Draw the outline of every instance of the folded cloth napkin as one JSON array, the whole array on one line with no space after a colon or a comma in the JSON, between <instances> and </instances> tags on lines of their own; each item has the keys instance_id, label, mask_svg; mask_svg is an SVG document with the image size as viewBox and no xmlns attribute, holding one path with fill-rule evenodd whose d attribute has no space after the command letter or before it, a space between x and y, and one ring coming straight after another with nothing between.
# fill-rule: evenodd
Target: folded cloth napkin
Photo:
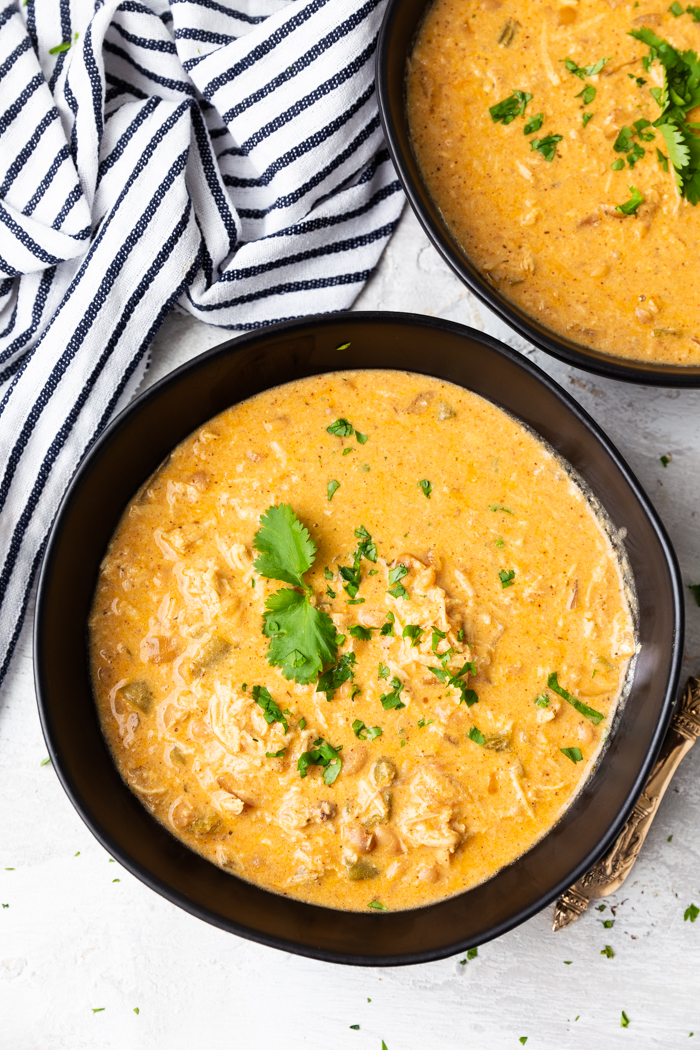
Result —
<instances>
[{"instance_id":1,"label":"folded cloth napkin","mask_svg":"<svg viewBox=\"0 0 700 1050\"><path fill-rule=\"evenodd\" d=\"M56 507L82 456L107 424L135 392L146 368L148 347L164 317L177 304L204 321L235 330L251 330L274 321L349 307L372 271L398 219L404 199L382 139L374 87L374 56L384 0L97 0L17 0L3 8L0 2L0 682L8 669Z\"/></svg>"}]
</instances>

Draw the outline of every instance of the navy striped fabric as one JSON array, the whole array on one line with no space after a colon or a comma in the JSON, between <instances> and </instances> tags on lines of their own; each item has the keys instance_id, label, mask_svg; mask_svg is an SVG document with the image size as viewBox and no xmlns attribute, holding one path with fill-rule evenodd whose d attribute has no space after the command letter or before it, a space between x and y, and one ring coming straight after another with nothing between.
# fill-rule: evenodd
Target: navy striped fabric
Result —
<instances>
[{"instance_id":1,"label":"navy striped fabric","mask_svg":"<svg viewBox=\"0 0 700 1050\"><path fill-rule=\"evenodd\" d=\"M372 70L383 0L109 0L93 7L89 0L0 0L0 682L9 666L53 515L81 458L112 417L135 392L146 368L148 347L166 314L177 304L204 321L241 332L287 318L348 308L373 270L399 216L404 201L381 136Z\"/></svg>"}]
</instances>

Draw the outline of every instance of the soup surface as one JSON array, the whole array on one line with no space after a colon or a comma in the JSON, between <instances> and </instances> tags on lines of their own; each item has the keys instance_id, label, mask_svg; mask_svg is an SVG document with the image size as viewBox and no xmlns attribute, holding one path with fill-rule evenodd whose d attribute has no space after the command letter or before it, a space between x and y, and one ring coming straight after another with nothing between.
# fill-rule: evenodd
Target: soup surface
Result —
<instances>
[{"instance_id":1,"label":"soup surface","mask_svg":"<svg viewBox=\"0 0 700 1050\"><path fill-rule=\"evenodd\" d=\"M415 150L427 185L446 222L473 262L501 293L543 325L578 342L617 356L678 364L700 363L700 301L696 293L700 250L700 207L693 206L700 192L700 144L688 123L699 120L700 71L680 56L670 83L682 92L680 107L663 95L665 67L653 57L649 41L669 42L676 51L660 49L666 63L700 43L700 27L682 5L638 0L435 0L421 29L408 69L408 115ZM676 188L676 169L684 179L685 196ZM661 116L667 128L652 126Z\"/></svg>"},{"instance_id":2,"label":"soup surface","mask_svg":"<svg viewBox=\"0 0 700 1050\"><path fill-rule=\"evenodd\" d=\"M175 835L216 864L269 889L337 909L415 907L474 886L523 853L553 825L585 779L600 750L634 651L633 623L620 565L603 525L564 465L524 427L485 399L451 384L411 373L355 371L318 376L269 390L220 414L179 446L127 507L102 565L90 626L94 686L102 727L121 775L147 808Z\"/></svg>"}]
</instances>

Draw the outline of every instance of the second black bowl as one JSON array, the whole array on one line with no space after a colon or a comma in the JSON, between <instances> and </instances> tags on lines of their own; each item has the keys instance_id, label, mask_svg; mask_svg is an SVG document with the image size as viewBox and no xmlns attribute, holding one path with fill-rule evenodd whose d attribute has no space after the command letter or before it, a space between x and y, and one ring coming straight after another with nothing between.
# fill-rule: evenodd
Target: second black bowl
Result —
<instances>
[{"instance_id":1,"label":"second black bowl","mask_svg":"<svg viewBox=\"0 0 700 1050\"><path fill-rule=\"evenodd\" d=\"M679 366L616 357L579 344L541 325L498 291L473 264L453 235L428 190L412 147L406 107L406 64L431 0L388 0L379 40L376 63L376 79L380 114L385 135L394 164L411 206L430 240L459 278L497 315L537 347L570 364L604 376L644 384L677 387L700 387L700 365Z\"/></svg>"},{"instance_id":2,"label":"second black bowl","mask_svg":"<svg viewBox=\"0 0 700 1050\"><path fill-rule=\"evenodd\" d=\"M55 770L82 818L108 851L148 886L185 910L224 929L274 947L335 962L382 965L428 961L456 953L501 934L550 903L609 847L638 798L665 732L674 699L682 648L681 590L674 556L660 521L633 475L595 423L554 383L527 360L485 335L445 321L411 315L350 313L278 325L222 344L183 366L142 395L118 417L91 450L73 480L53 527L40 579L35 624L36 684L42 725ZM493 401L528 425L574 466L607 511L615 527L627 529L625 544L638 591L640 651L630 694L613 725L606 753L560 822L520 859L471 891L414 911L367 914L326 909L274 894L225 872L189 849L155 820L121 780L102 735L90 682L86 626L101 561L126 504L173 447L218 412L265 389L306 376L346 369L405 369L455 382Z\"/></svg>"}]
</instances>

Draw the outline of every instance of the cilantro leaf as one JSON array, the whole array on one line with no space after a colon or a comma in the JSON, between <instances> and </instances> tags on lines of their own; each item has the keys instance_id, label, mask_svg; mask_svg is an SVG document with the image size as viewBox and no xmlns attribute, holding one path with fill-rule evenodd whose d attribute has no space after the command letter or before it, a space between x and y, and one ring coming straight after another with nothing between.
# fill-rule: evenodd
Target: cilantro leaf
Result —
<instances>
[{"instance_id":1,"label":"cilantro leaf","mask_svg":"<svg viewBox=\"0 0 700 1050\"><path fill-rule=\"evenodd\" d=\"M593 76L599 73L607 62L611 60L609 57L601 59L596 62L584 67L580 67L572 59L567 57L563 62L569 72L583 80L587 76Z\"/></svg>"},{"instance_id":2,"label":"cilantro leaf","mask_svg":"<svg viewBox=\"0 0 700 1050\"><path fill-rule=\"evenodd\" d=\"M540 139L535 139L531 140L531 151L539 151L546 161L551 162L556 154L556 150L557 144L564 138L561 135L553 134Z\"/></svg>"},{"instance_id":3,"label":"cilantro leaf","mask_svg":"<svg viewBox=\"0 0 700 1050\"><path fill-rule=\"evenodd\" d=\"M625 215L636 215L637 208L644 202L644 197L636 187L630 185L629 189L633 196L627 202L616 206L616 210Z\"/></svg>"},{"instance_id":4,"label":"cilantro leaf","mask_svg":"<svg viewBox=\"0 0 700 1050\"><path fill-rule=\"evenodd\" d=\"M254 686L252 690L252 695L256 704L261 707L265 720L268 725L278 722L283 726L285 734L288 732L288 724L281 710L265 686Z\"/></svg>"},{"instance_id":5,"label":"cilantro leaf","mask_svg":"<svg viewBox=\"0 0 700 1050\"><path fill-rule=\"evenodd\" d=\"M541 708L548 708L550 701L550 699L545 693L541 693L536 696L534 701L535 705Z\"/></svg>"},{"instance_id":6,"label":"cilantro leaf","mask_svg":"<svg viewBox=\"0 0 700 1050\"><path fill-rule=\"evenodd\" d=\"M432 491L432 485L430 481L426 479L424 479L418 482L418 486L422 491L425 496L429 499Z\"/></svg>"},{"instance_id":7,"label":"cilantro leaf","mask_svg":"<svg viewBox=\"0 0 700 1050\"><path fill-rule=\"evenodd\" d=\"M360 540L355 557L359 559L363 557L376 564L377 558L377 548L371 536L363 525L356 529L354 534L356 539Z\"/></svg>"},{"instance_id":8,"label":"cilantro leaf","mask_svg":"<svg viewBox=\"0 0 700 1050\"><path fill-rule=\"evenodd\" d=\"M483 746L485 741L485 736L474 726L472 726L467 735L468 739L480 746Z\"/></svg>"},{"instance_id":9,"label":"cilantro leaf","mask_svg":"<svg viewBox=\"0 0 700 1050\"><path fill-rule=\"evenodd\" d=\"M669 162L669 158L667 157L657 148L656 151L657 159L659 163L665 172L668 172L669 168L668 166Z\"/></svg>"},{"instance_id":10,"label":"cilantro leaf","mask_svg":"<svg viewBox=\"0 0 700 1050\"><path fill-rule=\"evenodd\" d=\"M376 910L380 910L384 911L389 909L387 906L377 900L373 900L369 902L368 907L372 908ZM387 1049L383 1041L382 1045L384 1050L388 1050Z\"/></svg>"},{"instance_id":11,"label":"cilantro leaf","mask_svg":"<svg viewBox=\"0 0 700 1050\"><path fill-rule=\"evenodd\" d=\"M341 437L347 437L352 435L354 429L351 423L347 419L339 418L326 429L329 434Z\"/></svg>"},{"instance_id":12,"label":"cilantro leaf","mask_svg":"<svg viewBox=\"0 0 700 1050\"><path fill-rule=\"evenodd\" d=\"M275 752L266 752L264 757L273 758L278 758L283 757L287 749L288 748L284 747Z\"/></svg>"},{"instance_id":13,"label":"cilantro leaf","mask_svg":"<svg viewBox=\"0 0 700 1050\"><path fill-rule=\"evenodd\" d=\"M305 685L315 678L326 664L335 660L337 645L337 630L328 614L311 605L306 595L285 587L267 598L263 620L263 633L271 639L267 654L268 663L281 667L285 677Z\"/></svg>"},{"instance_id":14,"label":"cilantro leaf","mask_svg":"<svg viewBox=\"0 0 700 1050\"><path fill-rule=\"evenodd\" d=\"M354 669L356 662L356 653L346 653L341 658L338 663L321 674L317 682L316 691L325 693L327 701L331 701L342 684L348 681L354 681Z\"/></svg>"},{"instance_id":15,"label":"cilantro leaf","mask_svg":"<svg viewBox=\"0 0 700 1050\"><path fill-rule=\"evenodd\" d=\"M611 946L607 945L601 950L600 954L605 956L609 958L614 958L614 952Z\"/></svg>"},{"instance_id":16,"label":"cilantro leaf","mask_svg":"<svg viewBox=\"0 0 700 1050\"><path fill-rule=\"evenodd\" d=\"M582 122L584 129L588 122L593 118L594 114L589 112L587 112L582 114Z\"/></svg>"},{"instance_id":17,"label":"cilantro leaf","mask_svg":"<svg viewBox=\"0 0 700 1050\"><path fill-rule=\"evenodd\" d=\"M548 688L555 692L573 706L577 711L596 725L598 725L605 717L603 714L589 707L578 700L565 690L558 682L558 672L553 672L549 674L547 684Z\"/></svg>"},{"instance_id":18,"label":"cilantro leaf","mask_svg":"<svg viewBox=\"0 0 700 1050\"><path fill-rule=\"evenodd\" d=\"M579 748L575 747L570 747L566 748L560 748L560 751L574 763L582 762L582 754Z\"/></svg>"},{"instance_id":19,"label":"cilantro leaf","mask_svg":"<svg viewBox=\"0 0 700 1050\"><path fill-rule=\"evenodd\" d=\"M364 740L365 739L374 740L383 734L383 730L379 727L367 727L363 721L356 719L352 724L353 731L358 739Z\"/></svg>"},{"instance_id":20,"label":"cilantro leaf","mask_svg":"<svg viewBox=\"0 0 700 1050\"><path fill-rule=\"evenodd\" d=\"M674 3L670 6L669 11L675 18L680 17L684 13L681 5L678 0L674 0Z\"/></svg>"},{"instance_id":21,"label":"cilantro leaf","mask_svg":"<svg viewBox=\"0 0 700 1050\"><path fill-rule=\"evenodd\" d=\"M389 710L394 709L399 710L406 706L401 700L400 695L405 685L395 676L391 682L391 692L381 695L380 702L385 710Z\"/></svg>"},{"instance_id":22,"label":"cilantro leaf","mask_svg":"<svg viewBox=\"0 0 700 1050\"><path fill-rule=\"evenodd\" d=\"M335 493L340 487L340 483L336 479L330 480L327 485L327 497L328 501L331 501Z\"/></svg>"},{"instance_id":23,"label":"cilantro leaf","mask_svg":"<svg viewBox=\"0 0 700 1050\"><path fill-rule=\"evenodd\" d=\"M688 921L688 920L692 923L694 923L700 914L700 909L693 903L691 903L684 913L684 921Z\"/></svg>"},{"instance_id":24,"label":"cilantro leaf","mask_svg":"<svg viewBox=\"0 0 700 1050\"><path fill-rule=\"evenodd\" d=\"M513 586L515 581L515 570L501 570L499 573L499 579L501 583L502 589Z\"/></svg>"},{"instance_id":25,"label":"cilantro leaf","mask_svg":"<svg viewBox=\"0 0 700 1050\"><path fill-rule=\"evenodd\" d=\"M523 131L526 136L540 130L544 120L544 113L539 113L529 118L524 127Z\"/></svg>"},{"instance_id":26,"label":"cilantro leaf","mask_svg":"<svg viewBox=\"0 0 700 1050\"><path fill-rule=\"evenodd\" d=\"M383 665L380 661L378 667L378 680L388 680L390 673L390 669L387 665Z\"/></svg>"},{"instance_id":27,"label":"cilantro leaf","mask_svg":"<svg viewBox=\"0 0 700 1050\"><path fill-rule=\"evenodd\" d=\"M75 43L79 37L79 35L76 31L73 38L63 42L49 49L49 54L53 55L68 51Z\"/></svg>"},{"instance_id":28,"label":"cilantro leaf","mask_svg":"<svg viewBox=\"0 0 700 1050\"><path fill-rule=\"evenodd\" d=\"M516 117L524 115L526 106L533 96L526 92L515 90L511 95L497 104L488 109L494 123L500 122L506 125L512 122Z\"/></svg>"},{"instance_id":29,"label":"cilantro leaf","mask_svg":"<svg viewBox=\"0 0 700 1050\"><path fill-rule=\"evenodd\" d=\"M595 87L591 85L587 85L574 97L578 98L582 98L582 104L585 106L590 104L595 99L597 92Z\"/></svg>"},{"instance_id":30,"label":"cilantro leaf","mask_svg":"<svg viewBox=\"0 0 700 1050\"><path fill-rule=\"evenodd\" d=\"M686 8L686 12L692 15L694 23L700 22L700 7L696 6L688 5Z\"/></svg>"},{"instance_id":31,"label":"cilantro leaf","mask_svg":"<svg viewBox=\"0 0 700 1050\"><path fill-rule=\"evenodd\" d=\"M395 618L393 612L387 612L386 617L386 622L381 626L380 635L394 637L394 628Z\"/></svg>"},{"instance_id":32,"label":"cilantro leaf","mask_svg":"<svg viewBox=\"0 0 700 1050\"><path fill-rule=\"evenodd\" d=\"M297 764L297 768L302 779L306 777L310 766L317 765L324 767L323 777L324 783L328 786L332 785L337 778L342 767L342 760L339 753L343 746L336 748L322 738L318 738L314 743L312 749L300 755Z\"/></svg>"},{"instance_id":33,"label":"cilantro leaf","mask_svg":"<svg viewBox=\"0 0 700 1050\"><path fill-rule=\"evenodd\" d=\"M349 634L353 637L359 640L369 641L372 637L372 628L368 628L361 625L356 625L349 628Z\"/></svg>"},{"instance_id":34,"label":"cilantro leaf","mask_svg":"<svg viewBox=\"0 0 700 1050\"><path fill-rule=\"evenodd\" d=\"M629 1019L624 1010L621 1013L621 1027L626 1028L629 1026ZM674 6L680 6L679 4Z\"/></svg>"},{"instance_id":35,"label":"cilantro leaf","mask_svg":"<svg viewBox=\"0 0 700 1050\"><path fill-rule=\"evenodd\" d=\"M614 161L610 168L615 171L624 169L625 163L623 159L619 158L618 160Z\"/></svg>"},{"instance_id":36,"label":"cilantro leaf","mask_svg":"<svg viewBox=\"0 0 700 1050\"><path fill-rule=\"evenodd\" d=\"M255 570L267 579L276 579L309 590L311 590L301 577L311 566L316 554L316 547L306 528L298 519L289 505L283 504L276 506L272 506L261 516L259 529L254 536L253 548L261 553L254 563Z\"/></svg>"},{"instance_id":37,"label":"cilantro leaf","mask_svg":"<svg viewBox=\"0 0 700 1050\"><path fill-rule=\"evenodd\" d=\"M411 638L411 647L415 647L419 644L421 637L425 632L419 625L408 624L404 627L402 635L403 638Z\"/></svg>"}]
</instances>

